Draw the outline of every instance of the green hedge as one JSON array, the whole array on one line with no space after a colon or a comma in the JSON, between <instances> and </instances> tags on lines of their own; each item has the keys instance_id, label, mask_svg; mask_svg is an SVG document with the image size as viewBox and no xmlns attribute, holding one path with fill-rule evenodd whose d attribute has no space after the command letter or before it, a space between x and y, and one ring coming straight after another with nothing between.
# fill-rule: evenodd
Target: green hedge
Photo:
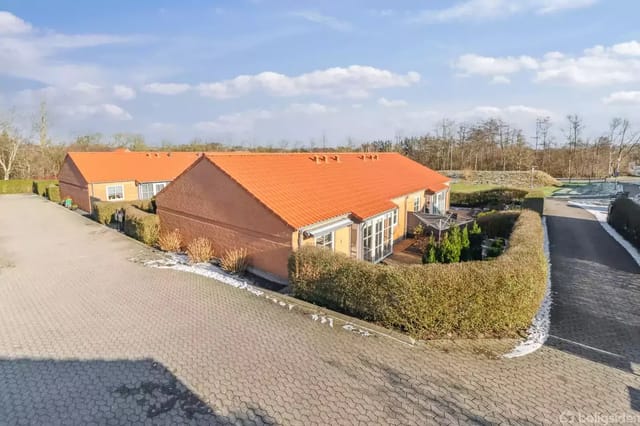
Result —
<instances>
[{"instance_id":1,"label":"green hedge","mask_svg":"<svg viewBox=\"0 0 640 426\"><path fill-rule=\"evenodd\" d=\"M522 203L522 208L531 210L535 211L539 214L542 215L544 211L544 202L545 196L543 192L538 190L535 190L528 193L525 197Z\"/></svg>"},{"instance_id":2,"label":"green hedge","mask_svg":"<svg viewBox=\"0 0 640 426\"><path fill-rule=\"evenodd\" d=\"M484 235L489 238L509 238L516 222L520 215L520 211L491 211L493 212L482 213L478 215L476 222L480 227Z\"/></svg>"},{"instance_id":3,"label":"green hedge","mask_svg":"<svg viewBox=\"0 0 640 426\"><path fill-rule=\"evenodd\" d=\"M640 249L640 205L628 198L619 198L614 201L611 207L608 217L608 223L626 239L637 248Z\"/></svg>"},{"instance_id":4,"label":"green hedge","mask_svg":"<svg viewBox=\"0 0 640 426\"><path fill-rule=\"evenodd\" d=\"M528 327L544 296L547 278L547 265L543 249L543 231L540 217L532 211L522 211L511 234L510 245L503 255L491 261L475 261L447 264L431 264L422 266L378 265L352 259L340 254L312 247L304 247L293 253L289 260L289 276L293 292L296 297L367 320L405 331L418 338L452 337L512 336Z\"/></svg>"},{"instance_id":5,"label":"green hedge","mask_svg":"<svg viewBox=\"0 0 640 426\"><path fill-rule=\"evenodd\" d=\"M61 202L61 198L60 189L58 185L51 185L46 188L46 194L48 199L53 202L59 203Z\"/></svg>"},{"instance_id":6,"label":"green hedge","mask_svg":"<svg viewBox=\"0 0 640 426\"><path fill-rule=\"evenodd\" d=\"M507 188L496 188L494 189L471 192L451 192L450 197L450 203L452 206L465 207L496 207L507 204L521 204L527 193L526 190Z\"/></svg>"},{"instance_id":7,"label":"green hedge","mask_svg":"<svg viewBox=\"0 0 640 426\"><path fill-rule=\"evenodd\" d=\"M152 213L148 213L133 206L127 206L125 209L125 216L124 233L148 245L154 245L157 241L159 234L159 229L160 225L158 216Z\"/></svg>"},{"instance_id":8,"label":"green hedge","mask_svg":"<svg viewBox=\"0 0 640 426\"><path fill-rule=\"evenodd\" d=\"M150 200L141 200L117 202L105 201L92 201L92 217L101 224L109 224L113 221L115 212L120 209L130 206L136 207L144 211L151 212L152 208Z\"/></svg>"},{"instance_id":9,"label":"green hedge","mask_svg":"<svg viewBox=\"0 0 640 426\"><path fill-rule=\"evenodd\" d=\"M33 180L12 179L14 180L0 180L0 194L13 194L32 193L33 189Z\"/></svg>"},{"instance_id":10,"label":"green hedge","mask_svg":"<svg viewBox=\"0 0 640 426\"><path fill-rule=\"evenodd\" d=\"M47 195L47 188L51 185L57 185L59 181L55 180L34 180L32 186L32 192L41 196L46 197Z\"/></svg>"}]
</instances>

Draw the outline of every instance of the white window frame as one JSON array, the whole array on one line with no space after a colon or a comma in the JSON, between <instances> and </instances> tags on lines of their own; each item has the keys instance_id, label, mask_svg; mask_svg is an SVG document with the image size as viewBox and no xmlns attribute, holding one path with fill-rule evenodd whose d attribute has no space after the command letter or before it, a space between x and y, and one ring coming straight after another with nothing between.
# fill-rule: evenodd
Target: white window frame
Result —
<instances>
[{"instance_id":1,"label":"white window frame","mask_svg":"<svg viewBox=\"0 0 640 426\"><path fill-rule=\"evenodd\" d=\"M153 196L157 195L159 192L167 186L167 182L158 182L153 184Z\"/></svg>"},{"instance_id":2,"label":"white window frame","mask_svg":"<svg viewBox=\"0 0 640 426\"><path fill-rule=\"evenodd\" d=\"M398 221L399 211L400 210L396 209L392 212L392 224L394 227L398 225Z\"/></svg>"},{"instance_id":3,"label":"white window frame","mask_svg":"<svg viewBox=\"0 0 640 426\"><path fill-rule=\"evenodd\" d=\"M414 212L418 212L420 211L420 207L421 201L420 196L416 196L414 199L414 207L413 205Z\"/></svg>"},{"instance_id":4,"label":"white window frame","mask_svg":"<svg viewBox=\"0 0 640 426\"><path fill-rule=\"evenodd\" d=\"M334 231L330 231L316 236L314 238L314 243L316 247L326 248L330 248L333 252L334 251L335 245L335 233ZM325 244L319 245L318 244L318 239L325 238L328 236L330 236L331 240L331 242L330 247Z\"/></svg>"},{"instance_id":5,"label":"white window frame","mask_svg":"<svg viewBox=\"0 0 640 426\"><path fill-rule=\"evenodd\" d=\"M361 234L363 254L362 258L367 261L374 263L378 263L393 253L394 237L395 226L393 223L393 211L391 211L365 221L362 225ZM387 237L385 240L385 233Z\"/></svg>"},{"instance_id":6,"label":"white window frame","mask_svg":"<svg viewBox=\"0 0 640 426\"><path fill-rule=\"evenodd\" d=\"M139 184L139 199L150 199L154 197L163 189L167 186L169 182L147 182ZM148 187L150 190L145 194L143 188ZM150 195L146 198L145 195Z\"/></svg>"},{"instance_id":7,"label":"white window frame","mask_svg":"<svg viewBox=\"0 0 640 426\"><path fill-rule=\"evenodd\" d=\"M107 201L122 201L126 198L125 197L124 185L120 184L116 185L110 185L106 186L106 191ZM110 198L109 194L109 190L112 189L116 189L114 188L119 188L122 195L122 197L120 198Z\"/></svg>"}]
</instances>

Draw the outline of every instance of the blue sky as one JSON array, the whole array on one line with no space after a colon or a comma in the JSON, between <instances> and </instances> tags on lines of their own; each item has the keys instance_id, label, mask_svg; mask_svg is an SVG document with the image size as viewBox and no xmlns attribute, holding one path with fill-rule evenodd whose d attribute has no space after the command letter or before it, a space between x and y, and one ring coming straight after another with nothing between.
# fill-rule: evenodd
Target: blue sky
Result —
<instances>
[{"instance_id":1,"label":"blue sky","mask_svg":"<svg viewBox=\"0 0 640 426\"><path fill-rule=\"evenodd\" d=\"M0 109L5 115L11 113L26 132L41 100L47 100L51 135L64 141L85 133L141 132L150 142L185 142L195 137L239 144L264 143L298 145L321 142L323 136L329 145L427 133L444 117L464 122L496 116L524 128L530 135L536 116L551 116L560 139L567 113L578 113L584 117L587 137L603 134L611 117L623 116L640 126L640 28L637 24L640 2L633 0L473 0L442 1L326 0L322 2L263 0L207 1L150 1L0 0Z\"/></svg>"}]
</instances>

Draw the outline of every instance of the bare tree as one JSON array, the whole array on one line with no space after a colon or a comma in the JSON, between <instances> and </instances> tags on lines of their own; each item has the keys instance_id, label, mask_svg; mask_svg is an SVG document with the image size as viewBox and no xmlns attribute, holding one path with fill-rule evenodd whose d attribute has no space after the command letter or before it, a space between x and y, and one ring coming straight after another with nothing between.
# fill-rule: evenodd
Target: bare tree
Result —
<instances>
[{"instance_id":1,"label":"bare tree","mask_svg":"<svg viewBox=\"0 0 640 426\"><path fill-rule=\"evenodd\" d=\"M24 141L10 121L0 122L0 167L3 172L3 180L9 180L21 149L24 143Z\"/></svg>"},{"instance_id":2,"label":"bare tree","mask_svg":"<svg viewBox=\"0 0 640 426\"><path fill-rule=\"evenodd\" d=\"M582 132L584 128L583 122L581 117L576 114L566 116L569 123L569 127L566 134L570 153L569 157L568 170L568 175L570 182L572 177L572 167L575 163L575 155L577 148L578 144L581 139Z\"/></svg>"},{"instance_id":3,"label":"bare tree","mask_svg":"<svg viewBox=\"0 0 640 426\"><path fill-rule=\"evenodd\" d=\"M616 176L618 176L620 172L620 166L622 162L629 154L640 142L640 132L636 132L632 131L629 120L620 118L613 118L610 123L610 136L611 146L609 162L609 171ZM612 165L615 160L615 167Z\"/></svg>"}]
</instances>

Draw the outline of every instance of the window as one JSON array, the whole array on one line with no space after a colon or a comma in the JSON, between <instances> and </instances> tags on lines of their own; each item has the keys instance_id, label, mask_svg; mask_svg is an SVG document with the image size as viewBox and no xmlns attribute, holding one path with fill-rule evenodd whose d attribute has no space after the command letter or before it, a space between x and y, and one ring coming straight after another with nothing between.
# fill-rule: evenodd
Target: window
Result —
<instances>
[{"instance_id":1,"label":"window","mask_svg":"<svg viewBox=\"0 0 640 426\"><path fill-rule=\"evenodd\" d=\"M393 211L367 221L362 226L362 237L363 259L372 262L379 262L392 253L393 249L394 213L397 218L397 210Z\"/></svg>"},{"instance_id":2,"label":"window","mask_svg":"<svg viewBox=\"0 0 640 426\"><path fill-rule=\"evenodd\" d=\"M162 182L158 183L144 183L139 185L139 198L144 200L145 199L150 199L159 193L167 184L166 182Z\"/></svg>"},{"instance_id":3,"label":"window","mask_svg":"<svg viewBox=\"0 0 640 426\"><path fill-rule=\"evenodd\" d=\"M107 186L106 189L107 196L107 200L112 201L124 200L124 189L123 185L114 185L112 186Z\"/></svg>"},{"instance_id":4,"label":"window","mask_svg":"<svg viewBox=\"0 0 640 426\"><path fill-rule=\"evenodd\" d=\"M325 234L317 236L315 242L316 240L316 247L327 248L331 250L333 250L333 232L330 232Z\"/></svg>"},{"instance_id":5,"label":"window","mask_svg":"<svg viewBox=\"0 0 640 426\"><path fill-rule=\"evenodd\" d=\"M416 196L414 200L414 206L413 211L416 212L420 211L420 196Z\"/></svg>"},{"instance_id":6,"label":"window","mask_svg":"<svg viewBox=\"0 0 640 426\"><path fill-rule=\"evenodd\" d=\"M397 226L398 224L398 209L397 209L392 212L392 224L393 226Z\"/></svg>"}]
</instances>

